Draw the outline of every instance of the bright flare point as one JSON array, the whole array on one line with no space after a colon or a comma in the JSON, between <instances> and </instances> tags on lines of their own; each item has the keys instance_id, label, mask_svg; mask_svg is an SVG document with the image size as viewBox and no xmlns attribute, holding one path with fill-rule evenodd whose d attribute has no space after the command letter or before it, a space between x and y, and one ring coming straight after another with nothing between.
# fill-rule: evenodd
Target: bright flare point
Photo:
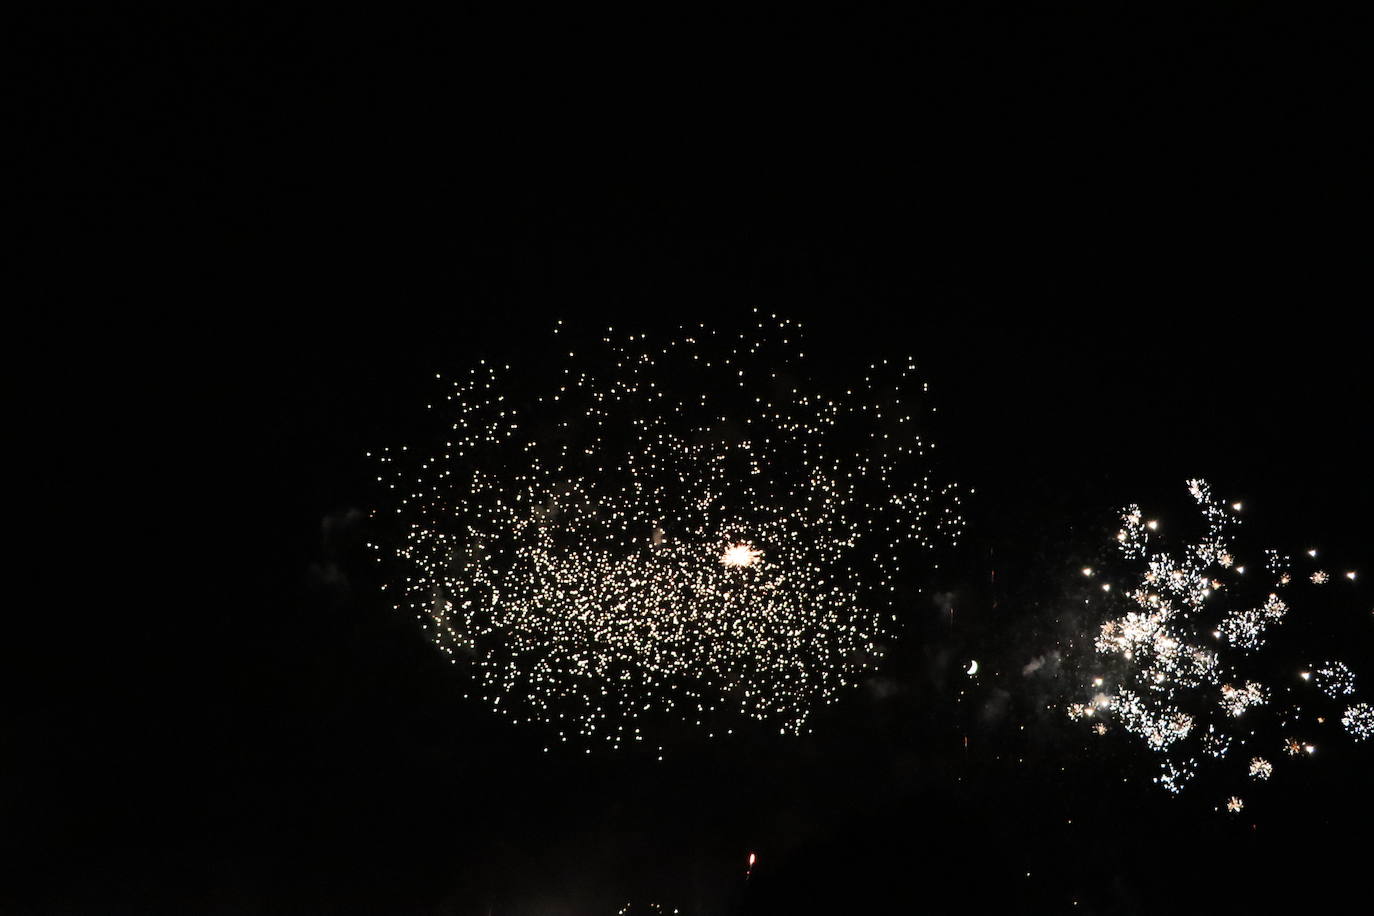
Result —
<instances>
[{"instance_id":1,"label":"bright flare point","mask_svg":"<svg viewBox=\"0 0 1374 916\"><path fill-rule=\"evenodd\" d=\"M744 567L754 565L762 555L762 551L756 550L746 544L735 544L727 548L720 558L720 562L726 566Z\"/></svg>"}]
</instances>

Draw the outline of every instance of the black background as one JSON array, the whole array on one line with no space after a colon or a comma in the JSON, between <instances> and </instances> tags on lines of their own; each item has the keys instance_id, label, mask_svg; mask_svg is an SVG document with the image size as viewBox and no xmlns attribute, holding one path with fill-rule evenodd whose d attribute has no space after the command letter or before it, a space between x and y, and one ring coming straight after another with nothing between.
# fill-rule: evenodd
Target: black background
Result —
<instances>
[{"instance_id":1,"label":"black background","mask_svg":"<svg viewBox=\"0 0 1374 916\"><path fill-rule=\"evenodd\" d=\"M19 237L11 365L20 534L18 619L43 633L15 643L23 682L6 705L5 899L14 912L611 913L631 899L699 912L1193 911L1331 904L1365 881L1369 755L1346 745L1291 771L1236 819L1218 815L1206 793L1171 800L1149 783L1146 755L1096 744L1015 693L1019 667L1051 641L1064 583L1125 501L1177 504L1185 477L1204 475L1282 541L1322 544L1352 568L1370 569L1368 179L1354 60L1360 25L1263 6L1214 6L1179 17L1098 6L991 15L938 9L913 22L724 20L498 23L237 6L232 13L54 15L28 24L18 83L31 91L15 118L23 161L8 181ZM379 594L356 515L378 501L365 449L424 439L430 379L483 358L539 360L556 317L593 336L605 325L663 333L687 321L730 327L755 307L801 319L836 361L913 353L935 392L942 473L971 488L968 537L926 589L955 596L953 625L928 594L913 601L882 678L822 716L805 741L754 734L674 748L665 760L543 754L539 735L511 729L461 698L465 682ZM1368 586L1354 585L1346 613L1368 614ZM1369 661L1368 622L1347 660ZM959 674L970 657L983 659L983 681Z\"/></svg>"}]
</instances>

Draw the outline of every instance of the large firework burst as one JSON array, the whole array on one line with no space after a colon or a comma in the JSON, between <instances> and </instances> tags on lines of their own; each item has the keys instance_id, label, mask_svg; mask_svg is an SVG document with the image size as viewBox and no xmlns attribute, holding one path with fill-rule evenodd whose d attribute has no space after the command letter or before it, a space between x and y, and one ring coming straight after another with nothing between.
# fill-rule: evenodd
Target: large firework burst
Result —
<instances>
[{"instance_id":1,"label":"large firework burst","mask_svg":"<svg viewBox=\"0 0 1374 916\"><path fill-rule=\"evenodd\" d=\"M1083 568L1082 574L1099 583L1098 600L1111 609L1095 639L1096 656L1088 665L1085 701L1069 705L1070 717L1097 722L1097 734L1107 734L1106 722L1114 722L1163 758L1157 782L1175 794L1209 761L1237 760L1234 777L1266 782L1274 773L1279 755L1307 757L1316 752L1313 735L1342 725L1356 741L1370 735L1367 707L1348 702L1355 691L1356 677L1345 663L1330 660L1314 667L1294 660L1311 649L1286 644L1281 651L1272 651L1275 636L1295 610L1313 601L1303 590L1327 587L1334 579L1317 561L1316 549L1302 555L1311 568L1295 572L1292 558L1272 549L1248 558L1234 537L1243 506L1214 498L1206 481L1192 480L1187 484L1204 520L1204 532L1194 543L1161 544L1160 524L1134 505L1123 510L1116 540L1127 570ZM1242 810L1243 800L1233 795L1224 806L1233 813ZM1354 582L1356 574L1348 570L1341 578Z\"/></svg>"},{"instance_id":2,"label":"large firework burst","mask_svg":"<svg viewBox=\"0 0 1374 916\"><path fill-rule=\"evenodd\" d=\"M840 389L818 386L795 323L774 317L741 334L728 336L700 327L655 344L647 336L605 337L587 353L569 352L559 367L480 365L455 381L440 405L451 415L451 428L438 449L382 451L380 481L394 493L394 505L381 513L399 523L393 543L374 545L384 559L398 560L398 606L414 611L440 649L473 668L483 701L516 721L549 723L563 742L659 742L658 725L684 721L713 732L732 728L734 714L799 733L816 705L830 702L880 655L902 569L939 535L956 536L962 524L953 487L932 484L923 435L924 392L910 360L874 363ZM553 378L545 388L521 395L541 368Z\"/></svg>"}]
</instances>

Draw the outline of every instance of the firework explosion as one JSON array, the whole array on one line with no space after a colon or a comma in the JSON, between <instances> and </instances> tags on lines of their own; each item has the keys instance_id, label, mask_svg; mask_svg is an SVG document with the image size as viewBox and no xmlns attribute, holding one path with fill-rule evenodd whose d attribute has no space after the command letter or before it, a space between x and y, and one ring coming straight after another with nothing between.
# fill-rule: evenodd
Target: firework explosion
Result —
<instances>
[{"instance_id":1,"label":"firework explosion","mask_svg":"<svg viewBox=\"0 0 1374 916\"><path fill-rule=\"evenodd\" d=\"M1355 741L1362 741L1374 736L1374 708L1366 703L1358 703L1347 708L1342 718L1342 723L1354 737Z\"/></svg>"},{"instance_id":2,"label":"firework explosion","mask_svg":"<svg viewBox=\"0 0 1374 916\"><path fill-rule=\"evenodd\" d=\"M1206 481L1192 479L1187 486L1202 515L1205 530L1199 540L1171 551L1158 545L1160 525L1133 505L1123 511L1116 542L1129 567L1129 585L1106 580L1092 593L1118 613L1100 625L1089 680L1093 698L1068 705L1070 718L1096 720L1094 732L1106 735L1105 723L1114 722L1162 758L1155 782L1177 794L1209 758L1229 768L1232 750L1248 746L1253 756L1239 755L1238 774L1257 782L1268 781L1277 769L1267 755L1312 756L1317 748L1306 736L1292 736L1291 729L1315 732L1341 713L1320 714L1323 703L1345 701L1355 693L1356 677L1341 661L1328 661L1309 671L1276 661L1267 649L1277 629L1305 602L1302 587L1326 587L1333 577L1321 570L1294 576L1291 559L1275 550L1265 550L1261 564L1267 576L1247 567L1235 543L1234 531L1243 506L1214 499ZM1374 732L1369 706L1345 702L1341 724L1357 742ZM1243 810L1244 799L1230 795L1223 805L1232 814ZM1102 574L1088 566L1082 575L1099 579Z\"/></svg>"},{"instance_id":3,"label":"firework explosion","mask_svg":"<svg viewBox=\"0 0 1374 916\"><path fill-rule=\"evenodd\" d=\"M785 733L801 732L816 705L831 702L880 656L903 567L936 541L953 540L962 527L955 490L931 484L920 427L924 389L910 360L872 365L845 390L822 391L813 384L796 323L775 318L733 338L700 327L655 346L645 337L603 338L591 354L569 352L547 388L528 391L537 368L481 365L454 383L442 402L453 422L442 446L420 457L405 448L382 451L379 481L395 494L395 506L381 515L397 523L396 542L374 546L382 559L398 561L397 606L415 613L436 644L455 661L472 665L482 701L517 722L547 723L563 742L616 747L655 739L656 725L685 722L713 733L748 719L771 722Z\"/></svg>"}]
</instances>

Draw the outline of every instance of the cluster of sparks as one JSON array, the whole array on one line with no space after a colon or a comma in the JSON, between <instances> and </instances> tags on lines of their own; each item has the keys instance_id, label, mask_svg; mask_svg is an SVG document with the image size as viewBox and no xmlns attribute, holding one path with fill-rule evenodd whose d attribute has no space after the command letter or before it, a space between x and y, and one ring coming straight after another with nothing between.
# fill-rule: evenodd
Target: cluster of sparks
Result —
<instances>
[{"instance_id":1,"label":"cluster of sparks","mask_svg":"<svg viewBox=\"0 0 1374 916\"><path fill-rule=\"evenodd\" d=\"M875 363L841 391L814 385L796 323L775 317L736 337L699 327L654 346L646 336L606 336L581 360L571 351L561 365L518 368L482 364L454 382L443 400L451 425L441 446L419 457L407 449L383 450L378 480L394 494L395 543L372 547L399 566L397 607L415 613L439 649L473 669L480 699L515 722L548 724L562 742L618 748L645 741L662 746L659 729L683 723L714 733L745 720L768 721L785 733L800 733L817 706L832 702L880 657L903 565L932 545L955 541L962 526L955 487L932 484L921 427L924 387L909 360ZM529 386L539 367L555 375L551 384Z\"/></svg>"},{"instance_id":2,"label":"cluster of sparks","mask_svg":"<svg viewBox=\"0 0 1374 916\"><path fill-rule=\"evenodd\" d=\"M1105 735L1111 721L1163 758L1155 782L1176 794L1198 773L1205 758L1224 759L1238 746L1253 747L1244 775L1254 781L1268 781L1276 769L1267 755L1312 756L1316 745L1302 736L1266 737L1252 720L1256 710L1272 707L1281 728L1324 726L1328 716L1309 713L1301 704L1313 698L1303 690L1310 684L1329 699L1346 704L1341 726L1358 742L1374 735L1374 711L1365 703L1349 703L1356 690L1356 675L1341 661L1329 661L1311 670L1279 672L1279 689L1251 677L1266 661L1264 648L1301 598L1292 594L1299 581L1325 587L1333 578L1323 570L1294 577L1290 558L1274 550L1265 551L1260 564L1267 575L1249 572L1235 545L1234 528L1240 522L1241 504L1214 499L1206 481L1192 479L1187 486L1202 515L1205 529L1199 540L1172 551L1158 545L1160 524L1133 505L1123 511L1116 545L1131 566L1129 587L1104 580L1098 594L1125 601L1124 612L1101 623L1094 645L1096 653L1089 690L1092 699L1070 704L1070 718L1095 720L1093 731ZM1245 800L1231 795L1223 807L1232 814L1243 810ZM1084 567L1083 576L1099 578L1099 571ZM1262 585L1258 596L1249 586ZM1279 710L1280 694L1288 705ZM1355 581L1353 570L1344 578Z\"/></svg>"},{"instance_id":3,"label":"cluster of sparks","mask_svg":"<svg viewBox=\"0 0 1374 916\"><path fill-rule=\"evenodd\" d=\"M1315 669L1313 673L1313 678L1318 688L1334 699L1353 695L1355 691L1355 676L1349 667L1340 661L1331 661Z\"/></svg>"},{"instance_id":4,"label":"cluster of sparks","mask_svg":"<svg viewBox=\"0 0 1374 916\"><path fill-rule=\"evenodd\" d=\"M1342 723L1357 741L1367 740L1374 735L1374 708L1367 703L1358 703L1347 708L1342 718Z\"/></svg>"}]
</instances>

